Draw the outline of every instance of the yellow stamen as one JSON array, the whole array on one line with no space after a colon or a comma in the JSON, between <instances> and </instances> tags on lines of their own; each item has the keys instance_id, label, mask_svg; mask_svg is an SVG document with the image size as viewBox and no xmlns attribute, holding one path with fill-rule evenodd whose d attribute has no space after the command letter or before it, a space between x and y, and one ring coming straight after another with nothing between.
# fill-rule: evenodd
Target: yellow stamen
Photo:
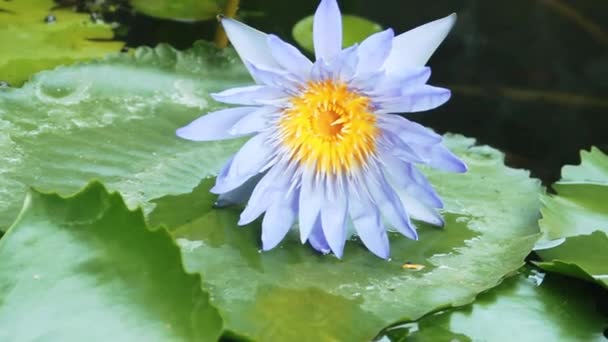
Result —
<instances>
[{"instance_id":1,"label":"yellow stamen","mask_svg":"<svg viewBox=\"0 0 608 342\"><path fill-rule=\"evenodd\" d=\"M375 116L370 112L370 99L348 89L347 84L330 81L322 81L308 84L301 94L291 99L292 107L285 111L279 122L283 144L291 151L291 159L302 164L316 167L316 171L327 174L347 174L359 167L363 166L376 150L376 139L378 132Z\"/></svg>"}]
</instances>

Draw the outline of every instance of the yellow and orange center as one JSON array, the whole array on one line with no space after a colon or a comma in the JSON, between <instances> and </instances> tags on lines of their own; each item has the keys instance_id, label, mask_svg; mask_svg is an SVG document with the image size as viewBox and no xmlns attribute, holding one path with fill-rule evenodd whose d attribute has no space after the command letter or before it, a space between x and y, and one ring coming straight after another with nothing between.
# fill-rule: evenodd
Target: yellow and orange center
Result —
<instances>
[{"instance_id":1,"label":"yellow and orange center","mask_svg":"<svg viewBox=\"0 0 608 342\"><path fill-rule=\"evenodd\" d=\"M328 174L347 174L364 165L367 161L376 151L376 139L378 132L375 115L370 112L370 98L349 90L346 84L332 81L320 81L322 82L309 83L301 93L290 100L292 106L284 112L279 121L279 125L283 145L290 151L292 160L304 165L315 167L317 172Z\"/></svg>"}]
</instances>

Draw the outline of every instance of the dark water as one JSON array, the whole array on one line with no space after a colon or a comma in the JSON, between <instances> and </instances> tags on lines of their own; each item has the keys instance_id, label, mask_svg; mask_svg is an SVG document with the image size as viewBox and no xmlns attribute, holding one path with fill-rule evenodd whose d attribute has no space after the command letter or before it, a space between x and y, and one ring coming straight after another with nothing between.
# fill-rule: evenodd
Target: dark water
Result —
<instances>
[{"instance_id":1,"label":"dark water","mask_svg":"<svg viewBox=\"0 0 608 342\"><path fill-rule=\"evenodd\" d=\"M454 12L460 16L455 29L430 61L433 72L432 83L453 89L454 96L448 104L434 111L412 115L414 119L441 132L454 132L477 138L480 143L492 145L506 152L509 165L528 169L547 183L558 180L561 165L578 163L578 151L594 145L608 151L608 0L522 0L500 1L476 0L373 0L342 0L341 5L343 12L363 16L400 32ZM185 49L198 39L212 39L217 24L213 21L190 24L160 20L133 14L124 7L120 11L106 15L124 24L117 32L130 46L149 45L165 42ZM317 0L241 0L241 19L265 32L272 32L291 41L291 29L298 20L314 11Z\"/></svg>"}]
</instances>

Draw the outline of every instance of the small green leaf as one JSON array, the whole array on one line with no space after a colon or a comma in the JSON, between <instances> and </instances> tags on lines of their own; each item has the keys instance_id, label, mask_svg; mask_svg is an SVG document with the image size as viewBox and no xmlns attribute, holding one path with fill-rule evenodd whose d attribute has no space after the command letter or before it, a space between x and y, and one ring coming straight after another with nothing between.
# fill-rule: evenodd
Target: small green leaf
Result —
<instances>
[{"instance_id":1,"label":"small green leaf","mask_svg":"<svg viewBox=\"0 0 608 342\"><path fill-rule=\"evenodd\" d=\"M15 86L19 86L36 72L63 64L100 57L110 52L116 52L123 46L122 42L112 41L113 33L110 25L99 22L93 22L88 14L78 13L68 9L52 10L56 3L51 0L17 0L0 2L0 42L2 42L2 54L0 54L0 81L6 81Z\"/></svg>"},{"instance_id":2,"label":"small green leaf","mask_svg":"<svg viewBox=\"0 0 608 342\"><path fill-rule=\"evenodd\" d=\"M598 149L592 148L591 152L581 151L581 166L564 166L562 173L562 180L553 186L558 195L548 195L543 197L542 219L539 223L543 232L543 242L565 238L565 242L550 249L538 249L537 254L545 261L537 264L548 271L560 273L597 282L608 288L608 204L608 156L604 154Z\"/></svg>"},{"instance_id":3,"label":"small green leaf","mask_svg":"<svg viewBox=\"0 0 608 342\"><path fill-rule=\"evenodd\" d=\"M553 275L545 275L531 269L525 269L522 273L507 280L498 287L482 295L470 306L461 309L444 311L424 318L420 321L389 330L387 334L391 342L456 341L517 341L521 342L554 341L572 342L587 341L606 341L602 333L606 326L607 316L599 311L601 306L608 303L597 303L598 298L605 300L602 290L590 284Z\"/></svg>"},{"instance_id":4,"label":"small green leaf","mask_svg":"<svg viewBox=\"0 0 608 342\"><path fill-rule=\"evenodd\" d=\"M241 141L197 143L175 137L175 130L206 112L219 109L208 93L252 82L248 74L232 50L220 51L206 43L201 43L183 53L163 44L155 49L143 48L135 50L133 56L122 54L109 57L103 60L61 68L38 74L20 89L0 89L0 229L6 229L15 218L25 195L27 184L46 191L56 191L64 195L74 193L94 178L101 180L112 190L119 190L130 207L143 206L147 212L152 208L148 200L170 194L188 193L206 176L215 175L223 163L240 145Z\"/></svg>"},{"instance_id":5,"label":"small green leaf","mask_svg":"<svg viewBox=\"0 0 608 342\"><path fill-rule=\"evenodd\" d=\"M420 241L412 241L391 232L392 260L386 261L375 257L356 239L347 242L343 260L315 253L310 247L301 245L297 232L291 232L280 246L269 252L260 253L260 223L256 222L246 227L236 227L241 208L212 209L213 197L207 193L213 182L206 180L191 194L165 197L155 201L156 206L149 217L154 224L162 222L174 228L174 236L182 248L187 271L204 275L205 285L224 320L226 329L233 334L247 339L265 341L311 340L370 341L382 328L397 322L413 320L439 308L469 304L480 293L500 283L505 275L519 269L538 237L539 182L529 178L527 172L510 169L504 166L502 153L488 147L476 147L473 140L457 136L447 136L447 145L464 159L471 169L467 174L458 175L426 170L427 174L446 203L446 227L442 229L419 224ZM423 269L416 271L402 266L408 262L422 265Z\"/></svg>"},{"instance_id":6,"label":"small green leaf","mask_svg":"<svg viewBox=\"0 0 608 342\"><path fill-rule=\"evenodd\" d=\"M212 341L218 339L222 329L221 319L216 309L210 305L208 295L202 291L200 277L184 273L179 249L164 229L154 232L148 230L141 211L129 211L118 194L109 194L100 184L94 183L72 198L64 198L54 195L31 192L18 219L0 242L0 322L0 341L89 341Z\"/></svg>"},{"instance_id":7,"label":"small green leaf","mask_svg":"<svg viewBox=\"0 0 608 342\"><path fill-rule=\"evenodd\" d=\"M364 18L352 15L342 15L343 37L343 47L348 47L356 43L360 43L366 38L374 33L381 31L382 27L378 24ZM309 16L299 21L293 28L292 34L296 42L305 49L311 52L314 52L313 37L313 16Z\"/></svg>"},{"instance_id":8,"label":"small green leaf","mask_svg":"<svg viewBox=\"0 0 608 342\"><path fill-rule=\"evenodd\" d=\"M147 15L159 18L168 19L179 21L196 21L214 18L221 13L225 0L182 0L178 1L172 0L130 0L130 3L136 11L143 13Z\"/></svg>"}]
</instances>

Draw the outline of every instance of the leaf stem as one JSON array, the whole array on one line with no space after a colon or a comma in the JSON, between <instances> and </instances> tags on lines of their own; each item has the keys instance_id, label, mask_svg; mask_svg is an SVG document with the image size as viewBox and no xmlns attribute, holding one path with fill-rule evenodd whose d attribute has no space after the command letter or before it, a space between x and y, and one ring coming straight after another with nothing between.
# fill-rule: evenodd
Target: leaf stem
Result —
<instances>
[{"instance_id":1,"label":"leaf stem","mask_svg":"<svg viewBox=\"0 0 608 342\"><path fill-rule=\"evenodd\" d=\"M218 48L226 48L228 45L228 38L220 22L218 26L215 37L215 43ZM223 15L225 17L231 18L235 16L238 10L240 1L238 0L227 0L224 10Z\"/></svg>"}]
</instances>

